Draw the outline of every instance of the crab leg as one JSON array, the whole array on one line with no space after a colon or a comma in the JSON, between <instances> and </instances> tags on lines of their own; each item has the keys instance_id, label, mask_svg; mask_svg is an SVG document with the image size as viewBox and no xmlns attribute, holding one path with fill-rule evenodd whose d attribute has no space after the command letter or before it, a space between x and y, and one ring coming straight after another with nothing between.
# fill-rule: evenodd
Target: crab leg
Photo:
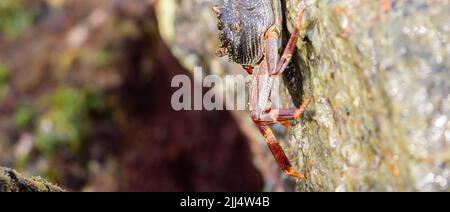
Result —
<instances>
[{"instance_id":1,"label":"crab leg","mask_svg":"<svg viewBox=\"0 0 450 212\"><path fill-rule=\"evenodd\" d=\"M267 88L272 85L269 81L273 80L268 75L267 65L264 60L254 74L255 78L252 86L252 90L250 102L250 113L253 120L258 127L271 151L276 161L284 172L289 175L298 179L305 179L304 175L297 172L293 169L290 162L276 138L269 125L280 122L283 123L300 117L305 111L308 105L311 101L311 97L304 102L302 107L298 109L284 110L269 110L268 112L264 112L264 107L267 101Z\"/></svg>"},{"instance_id":2,"label":"crab leg","mask_svg":"<svg viewBox=\"0 0 450 212\"><path fill-rule=\"evenodd\" d=\"M298 22L295 30L291 37L283 54L278 62L278 41L281 35L281 20L277 18L274 25L268 30L264 36L264 58L255 72L247 70L249 73L253 72L253 81L251 87L250 102L250 114L253 120L261 132L275 159L283 171L287 174L298 179L305 179L304 175L294 170L289 160L269 125L276 123L280 123L284 124L291 120L301 117L310 103L312 99L310 98L304 102L301 108L288 110L266 110L274 78L270 77L280 75L288 65L295 49L298 38L299 38L303 14L303 9L301 11ZM274 12L278 12L278 5L274 3Z\"/></svg>"},{"instance_id":3,"label":"crab leg","mask_svg":"<svg viewBox=\"0 0 450 212\"><path fill-rule=\"evenodd\" d=\"M292 58L293 53L296 48L297 42L300 36L304 12L304 9L301 9L294 32L292 34L285 49L283 54L280 59L276 65L277 66L271 66L272 64L269 65L269 72L270 76L278 76L282 74L290 62ZM277 33L271 33L271 31L270 31L265 35L267 35L266 40L278 39L279 34ZM268 59L271 60L273 59Z\"/></svg>"},{"instance_id":4,"label":"crab leg","mask_svg":"<svg viewBox=\"0 0 450 212\"><path fill-rule=\"evenodd\" d=\"M287 174L298 179L305 179L304 175L299 173L293 169L291 164L290 162L279 143L274 135L273 131L271 130L269 126L265 125L258 125L259 129L265 138L265 140L275 159L279 165L282 170Z\"/></svg>"},{"instance_id":5,"label":"crab leg","mask_svg":"<svg viewBox=\"0 0 450 212\"><path fill-rule=\"evenodd\" d=\"M305 101L300 109L282 110L271 110L270 112L262 114L259 118L255 117L253 111L251 113L254 121L265 138L265 141L269 147L275 159L279 165L282 170L287 174L298 179L305 179L304 175L299 173L293 169L290 162L276 138L272 130L268 125L275 123L288 121L299 118L301 117L312 100L310 97L307 101Z\"/></svg>"},{"instance_id":6,"label":"crab leg","mask_svg":"<svg viewBox=\"0 0 450 212\"><path fill-rule=\"evenodd\" d=\"M255 111L250 112L253 119L253 120L259 124L267 125L277 123L282 123L284 122L293 120L302 117L308 106L311 102L313 98L308 98L299 109L289 109L271 110L268 112L264 113L258 118L255 113Z\"/></svg>"}]
</instances>

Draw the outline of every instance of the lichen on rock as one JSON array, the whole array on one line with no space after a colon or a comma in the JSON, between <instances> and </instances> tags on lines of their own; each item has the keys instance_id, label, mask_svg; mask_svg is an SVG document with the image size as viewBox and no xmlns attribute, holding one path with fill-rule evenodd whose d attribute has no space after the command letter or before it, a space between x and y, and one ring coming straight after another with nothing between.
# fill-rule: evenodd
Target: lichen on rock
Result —
<instances>
[{"instance_id":1,"label":"lichen on rock","mask_svg":"<svg viewBox=\"0 0 450 212\"><path fill-rule=\"evenodd\" d=\"M0 167L0 192L63 192L64 190L57 186L50 183L44 179L40 177L36 177L26 178L14 170L13 169L5 168Z\"/></svg>"}]
</instances>

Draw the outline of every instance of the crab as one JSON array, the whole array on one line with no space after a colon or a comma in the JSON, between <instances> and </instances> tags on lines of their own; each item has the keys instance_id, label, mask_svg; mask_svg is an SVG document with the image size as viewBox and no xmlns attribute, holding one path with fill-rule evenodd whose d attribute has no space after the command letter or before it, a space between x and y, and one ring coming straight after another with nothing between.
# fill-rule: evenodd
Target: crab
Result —
<instances>
[{"instance_id":1,"label":"crab","mask_svg":"<svg viewBox=\"0 0 450 212\"><path fill-rule=\"evenodd\" d=\"M269 103L271 92L275 77L279 77L284 71L290 62L301 32L304 9L299 10L299 16L294 30L289 40L281 57L278 53L280 47L279 43L282 33L282 21L281 4L280 0L223 0L223 6L214 6L213 10L216 14L218 18L218 28L220 32L219 38L221 42L221 46L216 53L222 57L228 55L229 60L241 65L249 74L253 76L250 86L250 93L248 102L250 115L264 137L267 144L280 168L288 175L298 179L305 179L305 175L295 170L294 169L269 125L277 123L281 123L286 126L289 121L301 118L308 106L312 102L312 97L306 99L300 108L296 109L272 109Z\"/></svg>"}]
</instances>

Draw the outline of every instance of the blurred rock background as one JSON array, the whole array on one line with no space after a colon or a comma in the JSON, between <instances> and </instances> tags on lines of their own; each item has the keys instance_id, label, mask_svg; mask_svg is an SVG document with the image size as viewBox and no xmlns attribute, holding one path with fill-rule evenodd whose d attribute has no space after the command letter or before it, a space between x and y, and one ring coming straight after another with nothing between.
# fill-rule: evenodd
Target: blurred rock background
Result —
<instances>
[{"instance_id":1,"label":"blurred rock background","mask_svg":"<svg viewBox=\"0 0 450 212\"><path fill-rule=\"evenodd\" d=\"M174 112L170 106L170 99L174 89L169 86L173 75L188 73L175 59L160 37L154 10L156 2L144 0L1 0L0 5L0 165L14 168L27 175L41 175L69 190L80 191L259 191L263 189L263 179L253 164L247 138L243 135L228 112Z\"/></svg>"}]
</instances>

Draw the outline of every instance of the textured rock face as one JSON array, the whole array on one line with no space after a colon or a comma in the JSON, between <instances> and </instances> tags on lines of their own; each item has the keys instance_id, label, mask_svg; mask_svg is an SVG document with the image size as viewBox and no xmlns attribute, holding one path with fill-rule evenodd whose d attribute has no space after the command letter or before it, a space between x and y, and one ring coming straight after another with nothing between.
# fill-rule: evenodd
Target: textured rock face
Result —
<instances>
[{"instance_id":1,"label":"textured rock face","mask_svg":"<svg viewBox=\"0 0 450 212\"><path fill-rule=\"evenodd\" d=\"M329 1L305 0L306 14L303 33L306 39L298 44L299 52L294 64L301 81L290 73L284 76L286 83L290 85L294 81L303 87L289 87L295 103L300 102L302 97L313 96L315 101L299 124L287 133L285 147L296 168L304 171L309 180L297 183L298 191L450 191L450 185L450 30L450 3L446 0L428 1L424 0L410 1L403 0L393 1L347 1L341 0ZM181 1L176 9L169 12L168 5L176 1L160 1L159 9L167 12L160 16L160 23L174 23L164 25L163 34L172 46L174 51L188 67L192 64L202 65L213 73L234 73L235 67L213 56L214 50L218 45L214 14L208 9L217 1ZM287 25L289 29L296 17L296 11L302 0L286 0ZM195 31L196 37L189 38L188 31ZM191 17L183 19L180 15L189 12ZM167 17L177 21L171 22Z\"/></svg>"},{"instance_id":2,"label":"textured rock face","mask_svg":"<svg viewBox=\"0 0 450 212\"><path fill-rule=\"evenodd\" d=\"M59 187L48 182L44 179L40 177L25 178L14 170L8 168L0 167L0 192L64 192L64 190Z\"/></svg>"},{"instance_id":3,"label":"textured rock face","mask_svg":"<svg viewBox=\"0 0 450 212\"><path fill-rule=\"evenodd\" d=\"M306 81L304 89L315 97L316 105L310 109L315 112L312 120L292 131L292 146L298 154L298 164L307 170L310 180L298 186L300 190L370 190L394 191L399 190L449 190L450 124L448 119L450 114L450 63L448 59L450 51L449 37L450 23L450 6L448 1L408 1L396 1L394 5L386 1L308 1L310 18L315 24L308 33L309 43L301 48L301 58L307 68L303 70Z\"/></svg>"}]
</instances>

